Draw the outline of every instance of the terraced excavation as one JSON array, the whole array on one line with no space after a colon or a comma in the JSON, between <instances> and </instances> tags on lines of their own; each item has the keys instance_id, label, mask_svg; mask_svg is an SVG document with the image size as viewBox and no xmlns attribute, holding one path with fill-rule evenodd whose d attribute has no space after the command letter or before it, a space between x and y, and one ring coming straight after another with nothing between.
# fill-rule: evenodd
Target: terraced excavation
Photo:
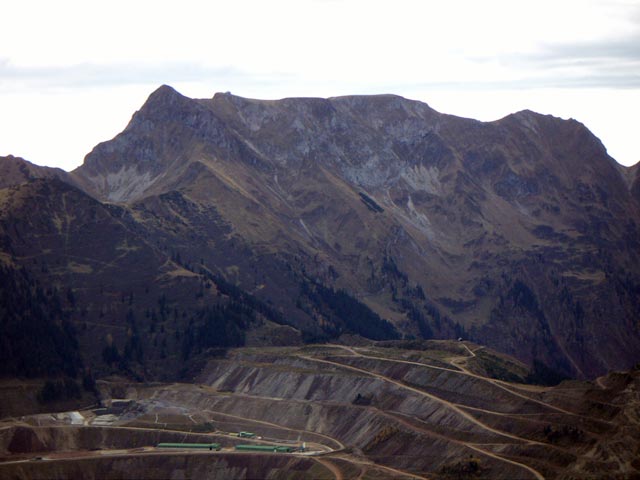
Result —
<instances>
[{"instance_id":1,"label":"terraced excavation","mask_svg":"<svg viewBox=\"0 0 640 480\"><path fill-rule=\"evenodd\" d=\"M65 413L34 415L3 419L0 432L0 478L194 478L280 478L345 479L417 478L422 479L474 478L513 479L628 478L640 474L639 373L612 374L593 383L571 381L549 388L495 378L526 378L527 368L518 361L467 342L431 341L418 345L397 341L358 346L312 345L301 347L246 348L229 350L223 358L210 359L188 383L156 384L133 383L116 378L99 381L104 407Z\"/></svg>"}]
</instances>

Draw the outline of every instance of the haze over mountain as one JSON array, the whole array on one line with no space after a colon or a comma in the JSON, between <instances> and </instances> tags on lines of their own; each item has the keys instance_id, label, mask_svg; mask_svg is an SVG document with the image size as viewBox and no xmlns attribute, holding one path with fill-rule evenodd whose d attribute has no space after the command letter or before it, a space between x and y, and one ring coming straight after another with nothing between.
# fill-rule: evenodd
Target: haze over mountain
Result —
<instances>
[{"instance_id":1,"label":"haze over mountain","mask_svg":"<svg viewBox=\"0 0 640 480\"><path fill-rule=\"evenodd\" d=\"M46 301L58 301L65 322L75 327L84 363L101 372L119 366L142 377L175 376L212 348L248 344L292 343L335 338L347 332L375 339L406 337L471 339L521 359L546 378L597 376L611 370L628 368L640 360L640 231L640 182L638 167L624 168L609 157L600 141L581 123L523 111L489 123L442 114L425 104L392 95L254 100L223 93L208 99L189 99L165 85L154 92L120 135L95 147L79 168L70 173L36 167L12 156L1 160L0 245L8 277L26 275L24 283L50 290Z\"/></svg>"}]
</instances>

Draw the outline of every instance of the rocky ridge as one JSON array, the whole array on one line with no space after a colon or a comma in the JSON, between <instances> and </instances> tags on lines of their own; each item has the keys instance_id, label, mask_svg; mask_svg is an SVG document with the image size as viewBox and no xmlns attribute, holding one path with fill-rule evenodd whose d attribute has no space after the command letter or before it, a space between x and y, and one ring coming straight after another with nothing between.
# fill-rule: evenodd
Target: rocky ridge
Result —
<instances>
[{"instance_id":1,"label":"rocky ridge","mask_svg":"<svg viewBox=\"0 0 640 480\"><path fill-rule=\"evenodd\" d=\"M131 253L135 270L122 265L101 283L114 299L157 283L135 272L181 271L180 277L201 285L227 282L278 312L267 325L287 324L310 338L329 338L354 329L340 315L341 290L369 311L393 324L400 334L413 337L470 338L562 375L591 377L613 369L626 368L638 361L640 269L640 212L637 166L626 170L609 157L602 143L579 122L523 111L489 123L440 114L425 104L391 95L287 99L267 102L218 93L211 99L190 100L166 85L154 92L120 135L95 147L69 179L96 200L84 197L75 204L91 203L117 220L132 242L141 241L154 252L159 266L144 268L145 261ZM54 274L36 273L43 283L55 279L76 292L91 273L73 272L69 250L52 249L65 266ZM170 282L153 288L174 309L187 300ZM130 305L143 329L153 323L144 314L154 303L152 293L144 303ZM97 293L86 296L90 318L105 299ZM16 265L26 265L27 254L3 249ZM166 355L178 359L180 346L166 340ZM24 238L39 230L33 221L19 233ZM126 273L132 286L126 290L114 280ZM209 301L216 303L220 289L208 287ZM111 323L115 329L127 308L118 310ZM16 244L16 234L5 228L2 237ZM175 335L187 324L163 328ZM94 262L94 252L79 255ZM117 338L122 350L127 335Z\"/></svg>"}]
</instances>

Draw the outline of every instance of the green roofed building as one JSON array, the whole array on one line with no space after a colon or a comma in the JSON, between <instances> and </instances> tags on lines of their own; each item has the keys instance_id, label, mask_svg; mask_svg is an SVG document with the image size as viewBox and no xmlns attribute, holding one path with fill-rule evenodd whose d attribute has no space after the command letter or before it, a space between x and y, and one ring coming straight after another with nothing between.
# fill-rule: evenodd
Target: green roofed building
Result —
<instances>
[{"instance_id":1,"label":"green roofed building","mask_svg":"<svg viewBox=\"0 0 640 480\"><path fill-rule=\"evenodd\" d=\"M220 451L221 445L218 443L160 443L156 446L159 448L167 448L190 449L204 449Z\"/></svg>"},{"instance_id":2,"label":"green roofed building","mask_svg":"<svg viewBox=\"0 0 640 480\"><path fill-rule=\"evenodd\" d=\"M292 453L295 449L294 447L277 445L270 445L248 444L242 444L234 446L237 451L239 451L269 452L284 453Z\"/></svg>"}]
</instances>

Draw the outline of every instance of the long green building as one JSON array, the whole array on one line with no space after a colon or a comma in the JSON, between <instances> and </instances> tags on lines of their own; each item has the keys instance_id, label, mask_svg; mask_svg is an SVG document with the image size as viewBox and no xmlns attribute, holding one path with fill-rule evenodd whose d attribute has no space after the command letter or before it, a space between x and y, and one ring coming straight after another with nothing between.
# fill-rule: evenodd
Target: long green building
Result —
<instances>
[{"instance_id":1,"label":"long green building","mask_svg":"<svg viewBox=\"0 0 640 480\"><path fill-rule=\"evenodd\" d=\"M293 452L295 449L294 447L277 445L270 445L248 444L238 444L240 445L235 445L235 449L239 451L247 451L266 452L289 453Z\"/></svg>"},{"instance_id":2,"label":"long green building","mask_svg":"<svg viewBox=\"0 0 640 480\"><path fill-rule=\"evenodd\" d=\"M159 448L167 448L190 449L204 449L220 451L221 445L218 443L160 443L156 446Z\"/></svg>"}]
</instances>

